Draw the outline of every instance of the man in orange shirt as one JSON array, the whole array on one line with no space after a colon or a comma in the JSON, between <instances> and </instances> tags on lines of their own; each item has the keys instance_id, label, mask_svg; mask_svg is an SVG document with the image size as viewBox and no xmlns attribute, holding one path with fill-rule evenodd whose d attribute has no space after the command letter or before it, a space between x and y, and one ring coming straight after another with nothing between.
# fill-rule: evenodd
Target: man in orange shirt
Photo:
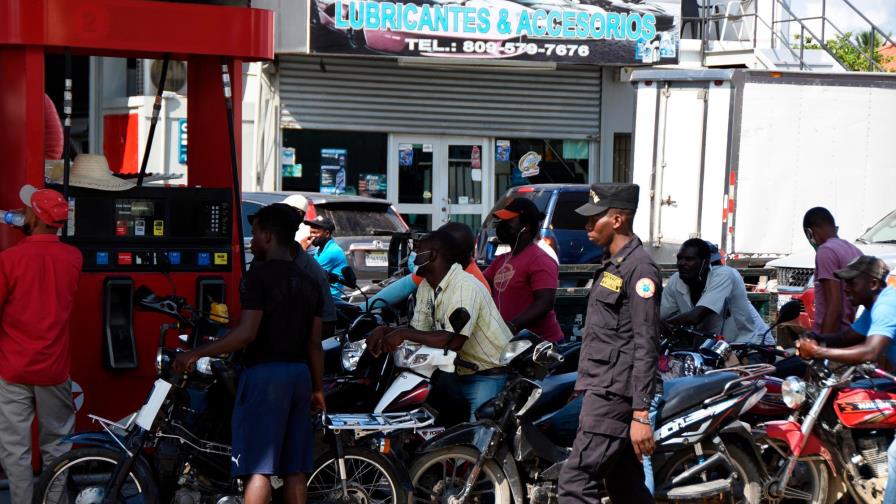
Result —
<instances>
[{"instance_id":1,"label":"man in orange shirt","mask_svg":"<svg viewBox=\"0 0 896 504\"><path fill-rule=\"evenodd\" d=\"M19 244L0 252L0 461L9 479L12 503L31 503L33 489L31 427L36 409L38 416L40 446L45 466L69 450L69 445L61 441L73 430L75 418L69 374L69 323L82 265L82 256L78 249L60 242L57 233L68 217L68 204L60 193L47 189L39 190L27 184L20 190L20 198L26 206L23 230L26 236Z\"/></svg>"}]
</instances>

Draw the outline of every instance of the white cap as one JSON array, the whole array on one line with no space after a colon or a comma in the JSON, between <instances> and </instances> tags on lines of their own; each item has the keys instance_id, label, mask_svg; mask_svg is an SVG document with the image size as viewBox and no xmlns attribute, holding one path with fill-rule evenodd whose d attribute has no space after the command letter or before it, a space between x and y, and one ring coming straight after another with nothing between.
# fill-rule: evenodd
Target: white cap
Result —
<instances>
[{"instance_id":1,"label":"white cap","mask_svg":"<svg viewBox=\"0 0 896 504\"><path fill-rule=\"evenodd\" d=\"M308 201L305 197L299 194L294 194L287 197L283 202L306 213L307 213Z\"/></svg>"}]
</instances>

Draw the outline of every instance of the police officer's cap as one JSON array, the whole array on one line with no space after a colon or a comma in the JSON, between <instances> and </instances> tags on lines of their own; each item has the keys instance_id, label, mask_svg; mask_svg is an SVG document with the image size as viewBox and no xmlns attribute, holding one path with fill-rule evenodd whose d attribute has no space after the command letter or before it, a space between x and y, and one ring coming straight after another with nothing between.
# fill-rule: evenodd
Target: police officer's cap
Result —
<instances>
[{"instance_id":1,"label":"police officer's cap","mask_svg":"<svg viewBox=\"0 0 896 504\"><path fill-rule=\"evenodd\" d=\"M639 195L639 186L635 184L592 184L588 203L576 209L578 214L589 217L600 214L612 208L636 210L638 205Z\"/></svg>"}]
</instances>

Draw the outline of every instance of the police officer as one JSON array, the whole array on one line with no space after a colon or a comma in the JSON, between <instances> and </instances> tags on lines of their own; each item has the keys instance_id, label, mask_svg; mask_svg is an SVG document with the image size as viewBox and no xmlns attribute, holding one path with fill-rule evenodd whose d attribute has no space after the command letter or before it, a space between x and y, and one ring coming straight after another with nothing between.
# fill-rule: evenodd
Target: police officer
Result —
<instances>
[{"instance_id":1,"label":"police officer","mask_svg":"<svg viewBox=\"0 0 896 504\"><path fill-rule=\"evenodd\" d=\"M631 228L639 196L639 186L631 184L594 184L592 188L589 202L576 210L588 218L586 228L590 240L605 249L605 255L596 272L590 294L576 387L584 396L577 435L572 452L560 475L560 504L598 503L598 481L604 479L612 502L619 504L654 502L644 483L644 475L639 459L654 452L654 439L647 412L654 394L657 370L660 272Z\"/></svg>"}]
</instances>

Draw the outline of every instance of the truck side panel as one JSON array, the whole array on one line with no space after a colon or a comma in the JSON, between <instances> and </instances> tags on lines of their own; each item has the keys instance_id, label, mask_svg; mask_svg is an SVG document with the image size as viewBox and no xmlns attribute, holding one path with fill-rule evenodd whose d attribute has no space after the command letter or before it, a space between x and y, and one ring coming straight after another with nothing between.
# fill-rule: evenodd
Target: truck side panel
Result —
<instances>
[{"instance_id":1,"label":"truck side panel","mask_svg":"<svg viewBox=\"0 0 896 504\"><path fill-rule=\"evenodd\" d=\"M737 192L734 245L737 254L787 254L810 248L802 232L802 218L805 211L814 206L825 206L834 214L840 229L840 236L852 240L896 206L892 196L896 181L893 153L894 140L892 115L896 108L896 81L889 87L823 83L806 78L804 82L749 82L743 84L743 107L739 112L741 131L736 163Z\"/></svg>"}]
</instances>

